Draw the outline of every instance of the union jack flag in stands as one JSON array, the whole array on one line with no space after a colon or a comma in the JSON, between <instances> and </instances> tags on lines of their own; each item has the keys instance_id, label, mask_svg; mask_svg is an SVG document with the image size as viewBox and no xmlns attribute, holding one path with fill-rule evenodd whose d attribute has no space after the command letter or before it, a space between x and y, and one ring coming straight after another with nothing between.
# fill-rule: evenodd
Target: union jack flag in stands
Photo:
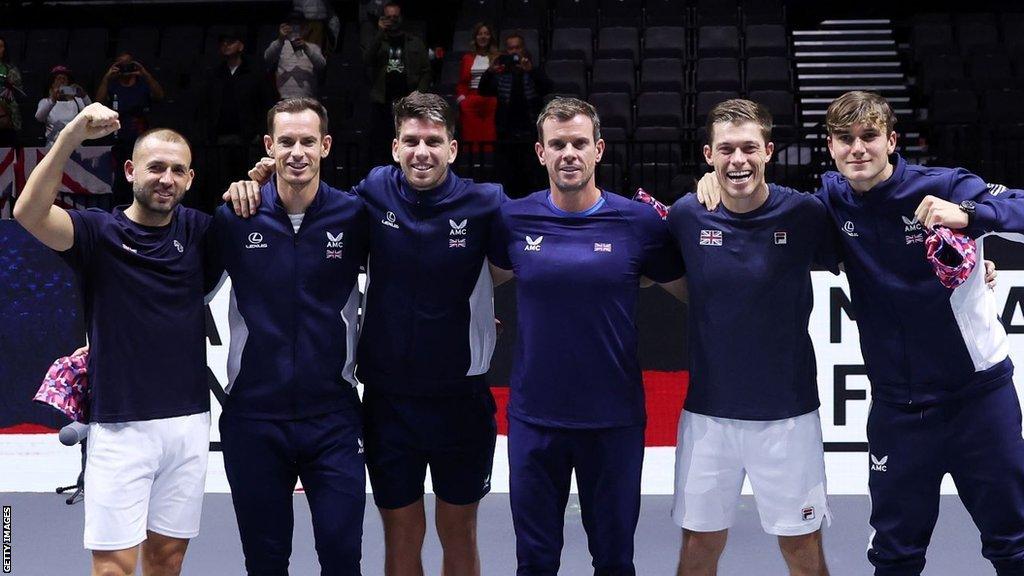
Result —
<instances>
[{"instance_id":1,"label":"union jack flag in stands","mask_svg":"<svg viewBox=\"0 0 1024 576\"><path fill-rule=\"evenodd\" d=\"M73 153L65 166L59 193L90 195L112 193L113 173L113 161L110 147L106 146L80 147ZM31 172L47 153L47 148L24 148L18 163L16 175L19 190L23 189L24 184Z\"/></svg>"},{"instance_id":2,"label":"union jack flag in stands","mask_svg":"<svg viewBox=\"0 0 1024 576\"><path fill-rule=\"evenodd\" d=\"M12 148L0 148L0 218L11 218L11 203L16 191L15 180L16 150Z\"/></svg>"}]
</instances>

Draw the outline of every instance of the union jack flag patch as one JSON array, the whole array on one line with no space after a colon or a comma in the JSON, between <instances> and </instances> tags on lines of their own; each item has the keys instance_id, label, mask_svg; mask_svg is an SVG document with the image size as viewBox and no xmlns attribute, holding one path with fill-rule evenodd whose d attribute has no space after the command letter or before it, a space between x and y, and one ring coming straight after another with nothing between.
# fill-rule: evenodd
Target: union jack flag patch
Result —
<instances>
[{"instance_id":1,"label":"union jack flag patch","mask_svg":"<svg viewBox=\"0 0 1024 576\"><path fill-rule=\"evenodd\" d=\"M723 233L719 230L700 230L699 245L719 246L723 246Z\"/></svg>"},{"instance_id":2,"label":"union jack flag patch","mask_svg":"<svg viewBox=\"0 0 1024 576\"><path fill-rule=\"evenodd\" d=\"M467 247L466 239L449 239L449 248L463 248Z\"/></svg>"},{"instance_id":3,"label":"union jack flag patch","mask_svg":"<svg viewBox=\"0 0 1024 576\"><path fill-rule=\"evenodd\" d=\"M594 252L612 252L612 243L594 243Z\"/></svg>"},{"instance_id":4,"label":"union jack flag patch","mask_svg":"<svg viewBox=\"0 0 1024 576\"><path fill-rule=\"evenodd\" d=\"M326 252L326 259L341 259L343 256L343 250L332 250L328 249Z\"/></svg>"},{"instance_id":5,"label":"union jack flag patch","mask_svg":"<svg viewBox=\"0 0 1024 576\"><path fill-rule=\"evenodd\" d=\"M915 243L924 243L925 239L924 238L924 232L920 233L906 235L905 238L906 244L909 245Z\"/></svg>"}]
</instances>

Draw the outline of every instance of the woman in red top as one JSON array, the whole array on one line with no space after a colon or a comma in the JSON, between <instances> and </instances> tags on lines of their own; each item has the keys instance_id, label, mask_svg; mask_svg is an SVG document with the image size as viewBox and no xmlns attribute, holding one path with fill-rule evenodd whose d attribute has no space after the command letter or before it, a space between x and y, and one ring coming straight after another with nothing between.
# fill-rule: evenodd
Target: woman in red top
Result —
<instances>
[{"instance_id":1,"label":"woman in red top","mask_svg":"<svg viewBox=\"0 0 1024 576\"><path fill-rule=\"evenodd\" d=\"M492 150L490 143L496 139L495 116L497 101L496 97L481 96L478 92L480 78L498 55L497 40L489 25L479 22L472 27L470 50L462 56L460 78L456 89L461 112L461 140L469 145L470 150L478 149L475 143L489 143L481 149Z\"/></svg>"}]
</instances>

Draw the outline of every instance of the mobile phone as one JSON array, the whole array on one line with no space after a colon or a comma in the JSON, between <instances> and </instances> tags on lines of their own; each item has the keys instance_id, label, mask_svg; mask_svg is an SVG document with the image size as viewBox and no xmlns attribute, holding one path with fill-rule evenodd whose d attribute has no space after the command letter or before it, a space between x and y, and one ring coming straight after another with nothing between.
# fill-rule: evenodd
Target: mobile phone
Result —
<instances>
[{"instance_id":1,"label":"mobile phone","mask_svg":"<svg viewBox=\"0 0 1024 576\"><path fill-rule=\"evenodd\" d=\"M61 95L71 96L75 96L77 93L77 89L73 86L67 85L63 85L65 86L61 86L59 91Z\"/></svg>"}]
</instances>

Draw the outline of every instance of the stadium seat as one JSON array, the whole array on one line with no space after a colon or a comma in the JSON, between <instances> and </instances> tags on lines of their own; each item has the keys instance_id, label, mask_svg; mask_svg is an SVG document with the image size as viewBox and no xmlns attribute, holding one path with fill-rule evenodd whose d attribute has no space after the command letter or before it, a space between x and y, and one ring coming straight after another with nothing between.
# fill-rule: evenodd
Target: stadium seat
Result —
<instances>
[{"instance_id":1,"label":"stadium seat","mask_svg":"<svg viewBox=\"0 0 1024 576\"><path fill-rule=\"evenodd\" d=\"M528 28L542 30L548 30L548 0L506 0L501 23L503 29L522 28Z\"/></svg>"},{"instance_id":2,"label":"stadium seat","mask_svg":"<svg viewBox=\"0 0 1024 576\"><path fill-rule=\"evenodd\" d=\"M640 187L660 201L670 204L674 201L672 191L672 181L678 171L678 163L644 162L634 162L630 168L629 188L631 192Z\"/></svg>"},{"instance_id":3,"label":"stadium seat","mask_svg":"<svg viewBox=\"0 0 1024 576\"><path fill-rule=\"evenodd\" d=\"M152 26L131 26L120 29L117 34L115 53L129 52L137 60L141 61L144 65L158 58L159 36L158 30Z\"/></svg>"},{"instance_id":4,"label":"stadium seat","mask_svg":"<svg viewBox=\"0 0 1024 576\"><path fill-rule=\"evenodd\" d=\"M734 26L701 26L698 30L697 58L720 57L739 57L739 30Z\"/></svg>"},{"instance_id":5,"label":"stadium seat","mask_svg":"<svg viewBox=\"0 0 1024 576\"><path fill-rule=\"evenodd\" d=\"M641 81L640 88L641 92L662 91L684 92L685 87L683 61L677 58L647 58L641 62Z\"/></svg>"},{"instance_id":6,"label":"stadium seat","mask_svg":"<svg viewBox=\"0 0 1024 576\"><path fill-rule=\"evenodd\" d=\"M654 26L647 28L644 39L644 58L686 58L686 39L685 28L678 26Z\"/></svg>"},{"instance_id":7,"label":"stadium seat","mask_svg":"<svg viewBox=\"0 0 1024 576\"><path fill-rule=\"evenodd\" d=\"M644 126L637 129L634 134L634 144L633 157L641 163L655 162L672 163L679 163L682 156L682 149L681 145L682 135L680 128L666 126Z\"/></svg>"},{"instance_id":8,"label":"stadium seat","mask_svg":"<svg viewBox=\"0 0 1024 576\"><path fill-rule=\"evenodd\" d=\"M466 29L470 28L477 22L484 22L497 27L502 10L502 0L462 0L459 16L456 21L456 27Z\"/></svg>"},{"instance_id":9,"label":"stadium seat","mask_svg":"<svg viewBox=\"0 0 1024 576\"><path fill-rule=\"evenodd\" d=\"M635 70L633 62L627 59L599 59L594 62L591 84L591 92L625 92L631 97L636 91Z\"/></svg>"},{"instance_id":10,"label":"stadium seat","mask_svg":"<svg viewBox=\"0 0 1024 576\"><path fill-rule=\"evenodd\" d=\"M584 61L588 67L591 63L593 55L592 38L592 31L588 28L556 28L553 32L551 49L547 57L554 60L579 59Z\"/></svg>"},{"instance_id":11,"label":"stadium seat","mask_svg":"<svg viewBox=\"0 0 1024 576\"><path fill-rule=\"evenodd\" d=\"M925 94L930 93L937 89L950 88L958 88L967 86L964 59L957 54L934 54L924 58L918 66L918 83Z\"/></svg>"},{"instance_id":12,"label":"stadium seat","mask_svg":"<svg viewBox=\"0 0 1024 576\"><path fill-rule=\"evenodd\" d=\"M997 48L989 51L976 50L968 59L968 75L972 87L983 89L1008 88L1012 87L1014 80L1009 58L1001 49Z\"/></svg>"},{"instance_id":13,"label":"stadium seat","mask_svg":"<svg viewBox=\"0 0 1024 576\"><path fill-rule=\"evenodd\" d=\"M946 89L936 91L931 97L929 118L935 125L952 124L972 124L978 121L978 104L974 93L966 90Z\"/></svg>"},{"instance_id":14,"label":"stadium seat","mask_svg":"<svg viewBox=\"0 0 1024 576\"><path fill-rule=\"evenodd\" d=\"M926 22L913 25L911 36L911 44L916 59L920 60L929 55L951 52L955 46L952 27L949 23L935 22Z\"/></svg>"},{"instance_id":15,"label":"stadium seat","mask_svg":"<svg viewBox=\"0 0 1024 576\"><path fill-rule=\"evenodd\" d=\"M999 43L999 36L997 27L994 23L976 22L968 22L958 21L956 28L957 43L959 47L961 54L968 55L980 50L992 50L997 48Z\"/></svg>"},{"instance_id":16,"label":"stadium seat","mask_svg":"<svg viewBox=\"0 0 1024 576\"><path fill-rule=\"evenodd\" d=\"M461 63L459 58L451 58L443 60L440 78L435 87L436 92L443 96L447 96L455 94L456 85L458 83L461 70Z\"/></svg>"},{"instance_id":17,"label":"stadium seat","mask_svg":"<svg viewBox=\"0 0 1024 576\"><path fill-rule=\"evenodd\" d=\"M626 196L629 191L624 189L624 166L613 157L609 157L606 152L605 156L597 166L596 173L596 183L602 189Z\"/></svg>"},{"instance_id":18,"label":"stadium seat","mask_svg":"<svg viewBox=\"0 0 1024 576\"><path fill-rule=\"evenodd\" d=\"M766 90L762 91L752 91L748 94L748 98L765 106L772 115L773 119L773 124L778 127L793 127L796 123L796 114L794 104L794 96L792 92L780 90Z\"/></svg>"},{"instance_id":19,"label":"stadium seat","mask_svg":"<svg viewBox=\"0 0 1024 576\"><path fill-rule=\"evenodd\" d=\"M639 95L636 104L636 127L657 126L682 128L684 124L682 94L675 92L647 92Z\"/></svg>"},{"instance_id":20,"label":"stadium seat","mask_svg":"<svg viewBox=\"0 0 1024 576\"><path fill-rule=\"evenodd\" d=\"M982 117L985 122L995 126L1010 124L1018 125L1024 123L1024 106L1020 106L1024 99L1024 90L1018 89L994 90L985 91L982 96L983 108Z\"/></svg>"},{"instance_id":21,"label":"stadium seat","mask_svg":"<svg viewBox=\"0 0 1024 576\"><path fill-rule=\"evenodd\" d=\"M639 60L639 32L637 28L631 27L611 27L599 29L597 58L629 58L635 65Z\"/></svg>"},{"instance_id":22,"label":"stadium seat","mask_svg":"<svg viewBox=\"0 0 1024 576\"><path fill-rule=\"evenodd\" d=\"M730 25L734 26L738 25L738 6L736 0L697 0L696 8L697 22L698 26L715 25Z\"/></svg>"},{"instance_id":23,"label":"stadium seat","mask_svg":"<svg viewBox=\"0 0 1024 576\"><path fill-rule=\"evenodd\" d=\"M744 53L747 57L766 56L786 56L788 52L788 45L785 27L781 25L769 24L749 25L745 28L744 39Z\"/></svg>"},{"instance_id":24,"label":"stadium seat","mask_svg":"<svg viewBox=\"0 0 1024 576\"><path fill-rule=\"evenodd\" d=\"M1024 47L1024 13L1016 14L1004 14L1001 20L1001 28L1004 44L1012 53Z\"/></svg>"},{"instance_id":25,"label":"stadium seat","mask_svg":"<svg viewBox=\"0 0 1024 576\"><path fill-rule=\"evenodd\" d=\"M768 24L777 25L783 25L786 23L785 12L783 7L779 0L743 0L740 7L742 16L745 24L750 25L764 25Z\"/></svg>"},{"instance_id":26,"label":"stadium seat","mask_svg":"<svg viewBox=\"0 0 1024 576\"><path fill-rule=\"evenodd\" d=\"M646 4L645 15L646 24L648 27L659 26L682 26L686 24L686 9L687 3L680 0L647 0Z\"/></svg>"},{"instance_id":27,"label":"stadium seat","mask_svg":"<svg viewBox=\"0 0 1024 576\"><path fill-rule=\"evenodd\" d=\"M627 137L633 133L633 116L631 99L629 94L618 92L602 92L600 93L591 93L588 100L597 110L601 118L602 132L607 128L617 127L623 129Z\"/></svg>"},{"instance_id":28,"label":"stadium seat","mask_svg":"<svg viewBox=\"0 0 1024 576\"><path fill-rule=\"evenodd\" d=\"M635 27L640 26L643 12L641 0L600 0L600 17L602 26L628 26Z\"/></svg>"},{"instance_id":29,"label":"stadium seat","mask_svg":"<svg viewBox=\"0 0 1024 576\"><path fill-rule=\"evenodd\" d=\"M708 58L698 60L696 71L696 89L699 91L712 90L739 91L741 87L739 68L739 61L735 58Z\"/></svg>"},{"instance_id":30,"label":"stadium seat","mask_svg":"<svg viewBox=\"0 0 1024 576\"><path fill-rule=\"evenodd\" d=\"M746 90L792 90L790 59L783 57L755 57L747 59L746 66Z\"/></svg>"},{"instance_id":31,"label":"stadium seat","mask_svg":"<svg viewBox=\"0 0 1024 576\"><path fill-rule=\"evenodd\" d=\"M706 125L707 117L714 106L723 101L740 97L739 93L735 91L702 91L697 93L696 99L694 123L697 127Z\"/></svg>"},{"instance_id":32,"label":"stadium seat","mask_svg":"<svg viewBox=\"0 0 1024 576\"><path fill-rule=\"evenodd\" d=\"M570 27L596 28L597 24L598 11L599 5L598 0L558 0L555 4L553 12L553 25L555 29Z\"/></svg>"},{"instance_id":33,"label":"stadium seat","mask_svg":"<svg viewBox=\"0 0 1024 576\"><path fill-rule=\"evenodd\" d=\"M544 67L548 76L552 81L555 94L583 97L587 95L586 87L585 63L581 60L549 60Z\"/></svg>"}]
</instances>

